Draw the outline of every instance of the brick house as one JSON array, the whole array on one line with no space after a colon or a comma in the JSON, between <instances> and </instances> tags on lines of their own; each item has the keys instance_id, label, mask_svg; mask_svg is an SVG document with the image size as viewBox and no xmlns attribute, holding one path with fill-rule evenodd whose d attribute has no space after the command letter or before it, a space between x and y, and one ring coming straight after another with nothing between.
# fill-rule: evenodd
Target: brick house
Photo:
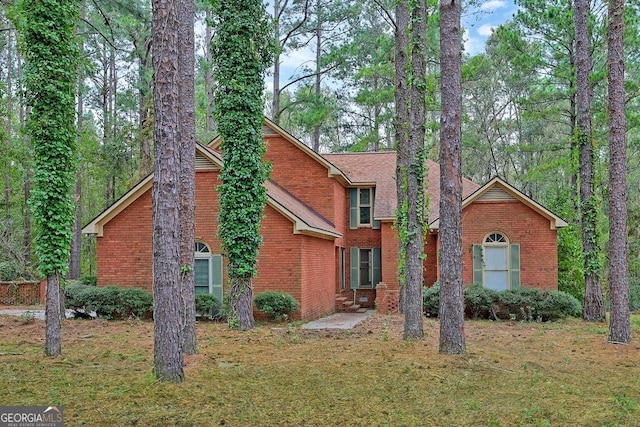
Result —
<instances>
[{"instance_id":1,"label":"brick house","mask_svg":"<svg viewBox=\"0 0 640 427\"><path fill-rule=\"evenodd\" d=\"M265 159L272 164L271 178L265 183L268 198L261 229L263 238L258 260L258 274L254 279L254 295L269 289L289 292L301 304L296 319L309 320L340 310L375 306L384 311L397 308L398 276L398 238L392 227L396 205L395 165L396 154L391 152L335 154L319 155L269 120L265 120L263 131L267 148ZM495 178L483 186L463 180L463 219L464 283L481 283L488 287L499 289L526 286L548 289L557 289L557 229L567 225L564 221L499 178ZM96 235L98 286L113 285L152 289L152 206L151 191L153 176L149 175L83 228L83 233ZM196 148L196 291L212 293L221 300L226 287L225 262L216 232L219 207L216 189L222 164L218 150L221 141L217 138L207 146L198 144ZM428 161L429 230L425 244L424 281L427 286L437 281L439 168L435 162Z\"/></svg>"}]
</instances>

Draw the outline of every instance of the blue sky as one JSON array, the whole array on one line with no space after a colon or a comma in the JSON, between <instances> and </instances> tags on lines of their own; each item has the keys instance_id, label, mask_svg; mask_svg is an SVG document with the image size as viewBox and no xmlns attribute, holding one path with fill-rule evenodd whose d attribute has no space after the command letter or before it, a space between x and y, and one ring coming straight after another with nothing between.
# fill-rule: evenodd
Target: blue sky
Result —
<instances>
[{"instance_id":1,"label":"blue sky","mask_svg":"<svg viewBox=\"0 0 640 427\"><path fill-rule=\"evenodd\" d=\"M491 33L493 29L511 19L518 9L512 0L489 0L480 3L478 7L464 13L462 19L462 23L465 30L464 41L465 39L465 53L472 55L482 52L487 38Z\"/></svg>"},{"instance_id":2,"label":"blue sky","mask_svg":"<svg viewBox=\"0 0 640 427\"><path fill-rule=\"evenodd\" d=\"M517 8L513 0L491 0L481 1L478 6L463 13L462 22L465 31L464 38L465 53L469 55L474 55L483 52L486 40L493 29L511 19ZM299 71L302 66L307 65L311 65L315 59L315 55L310 49L303 49L296 51L290 51L281 58L282 62L281 67L281 86L285 85L288 81L289 77ZM270 74L265 80L267 90L272 91L272 77ZM272 2L268 2L268 11L272 12Z\"/></svg>"}]
</instances>

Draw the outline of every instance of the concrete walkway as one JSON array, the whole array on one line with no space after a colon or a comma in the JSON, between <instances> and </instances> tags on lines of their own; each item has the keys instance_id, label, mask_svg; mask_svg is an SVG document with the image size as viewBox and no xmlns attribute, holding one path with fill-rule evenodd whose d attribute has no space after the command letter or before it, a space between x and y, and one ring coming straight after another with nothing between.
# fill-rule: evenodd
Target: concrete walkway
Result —
<instances>
[{"instance_id":1,"label":"concrete walkway","mask_svg":"<svg viewBox=\"0 0 640 427\"><path fill-rule=\"evenodd\" d=\"M41 309L32 309L34 310L26 309L0 309L0 315L22 316L28 313L32 313L35 319L40 320L45 320L45 311ZM73 310L66 310L65 314L66 318L73 318Z\"/></svg>"},{"instance_id":2,"label":"concrete walkway","mask_svg":"<svg viewBox=\"0 0 640 427\"><path fill-rule=\"evenodd\" d=\"M336 313L310 322L306 323L301 326L302 329L351 329L371 315L376 312L374 310L369 310L363 313Z\"/></svg>"}]
</instances>

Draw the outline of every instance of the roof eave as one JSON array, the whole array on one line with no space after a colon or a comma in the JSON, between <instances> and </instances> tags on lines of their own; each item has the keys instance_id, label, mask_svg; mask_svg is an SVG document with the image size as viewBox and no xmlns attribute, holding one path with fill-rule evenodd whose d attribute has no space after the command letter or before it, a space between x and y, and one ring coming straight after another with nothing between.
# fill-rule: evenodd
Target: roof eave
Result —
<instances>
[{"instance_id":1,"label":"roof eave","mask_svg":"<svg viewBox=\"0 0 640 427\"><path fill-rule=\"evenodd\" d=\"M270 196L268 195L267 204L293 222L293 234L299 234L308 235L325 239L334 239L343 237L343 235L336 231L322 229L311 226L288 209L283 205Z\"/></svg>"}]
</instances>

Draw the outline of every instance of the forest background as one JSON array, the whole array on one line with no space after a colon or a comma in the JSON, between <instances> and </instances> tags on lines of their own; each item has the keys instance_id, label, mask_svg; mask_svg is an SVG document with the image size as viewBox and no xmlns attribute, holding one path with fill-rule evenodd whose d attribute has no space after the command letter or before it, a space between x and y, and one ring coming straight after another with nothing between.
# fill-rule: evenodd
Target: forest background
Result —
<instances>
[{"instance_id":1,"label":"forest background","mask_svg":"<svg viewBox=\"0 0 640 427\"><path fill-rule=\"evenodd\" d=\"M576 125L575 37L572 0L519 0L514 17L495 29L487 39L484 51L463 56L463 175L481 184L498 175L565 219L571 225L559 231L559 288L583 299L584 283L579 204L579 162ZM393 0L273 0L269 7L277 50L267 84L265 115L319 152L370 151L393 150L394 90ZM150 0L84 0L76 37L83 57L77 82L77 126L79 157L75 194L77 209L69 273L70 278L95 275L95 240L89 236L81 236L80 228L151 171L153 163L153 109ZM31 214L27 204L33 173L33 150L24 127L30 111L25 107L22 82L23 60L19 54L10 1L0 2L0 146L0 280L38 277L32 246ZM631 3L625 8L625 40L627 111L629 243L629 279L632 309L640 308L640 161L639 109L640 77L640 5ZM593 56L591 79L594 90L592 123L595 164L595 184L598 213L597 219L602 282L606 280L608 168L606 81L606 2L592 1L590 21ZM214 84L209 43L215 29L207 25L211 15L207 5L199 2L196 29L196 125L198 142L207 143L217 132L213 118ZM426 144L430 158L438 159L439 119L439 80L438 3L430 0L428 25L427 98L428 118ZM280 66L284 58L304 57L295 69L283 71ZM467 3L468 10L482 9L482 5Z\"/></svg>"}]
</instances>

